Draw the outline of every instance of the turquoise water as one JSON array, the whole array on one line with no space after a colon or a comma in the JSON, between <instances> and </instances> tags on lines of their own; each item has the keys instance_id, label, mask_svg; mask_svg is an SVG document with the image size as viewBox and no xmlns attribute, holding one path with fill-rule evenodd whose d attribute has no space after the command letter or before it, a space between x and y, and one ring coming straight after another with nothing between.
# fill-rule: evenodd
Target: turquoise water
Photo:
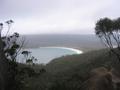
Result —
<instances>
[{"instance_id":1,"label":"turquoise water","mask_svg":"<svg viewBox=\"0 0 120 90\"><path fill-rule=\"evenodd\" d=\"M42 48L38 48L26 49L24 50L27 50L33 53L31 53L32 55L32 56L36 57L38 59L36 63L44 63L45 64L49 62L53 59L63 56L77 54L83 53L81 51L74 49L70 48L56 47L40 47ZM21 61L20 59L19 62L25 62L23 57Z\"/></svg>"}]
</instances>

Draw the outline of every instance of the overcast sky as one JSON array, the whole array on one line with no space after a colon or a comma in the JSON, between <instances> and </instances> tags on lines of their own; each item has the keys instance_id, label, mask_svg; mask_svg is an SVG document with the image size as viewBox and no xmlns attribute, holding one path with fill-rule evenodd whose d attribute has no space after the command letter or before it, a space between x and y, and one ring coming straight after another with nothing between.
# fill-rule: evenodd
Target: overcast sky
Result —
<instances>
[{"instance_id":1,"label":"overcast sky","mask_svg":"<svg viewBox=\"0 0 120 90\"><path fill-rule=\"evenodd\" d=\"M90 34L94 33L95 22L100 18L107 17L112 18L116 18L120 16L120 0L0 0L0 22L3 22L10 19L14 20L15 23L12 25L11 32L17 32L21 34L55 34L53 33L62 34Z\"/></svg>"}]
</instances>

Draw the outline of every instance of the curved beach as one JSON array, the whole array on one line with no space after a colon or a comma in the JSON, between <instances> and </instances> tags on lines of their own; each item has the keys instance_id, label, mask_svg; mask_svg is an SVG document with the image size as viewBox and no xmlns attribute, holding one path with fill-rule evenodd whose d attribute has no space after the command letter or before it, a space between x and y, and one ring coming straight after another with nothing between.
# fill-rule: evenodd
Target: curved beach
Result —
<instances>
[{"instance_id":1,"label":"curved beach","mask_svg":"<svg viewBox=\"0 0 120 90\"><path fill-rule=\"evenodd\" d=\"M39 47L42 48L59 48L63 49L70 50L74 52L76 52L76 54L82 54L84 52L82 51L77 49L65 47L57 47L51 46L53 47Z\"/></svg>"},{"instance_id":2,"label":"curved beach","mask_svg":"<svg viewBox=\"0 0 120 90\"><path fill-rule=\"evenodd\" d=\"M35 48L27 49L25 50L31 51L33 56L37 58L39 60L35 63L45 63L43 64L48 63L52 60L56 58L57 58L68 55L81 54L83 53L83 51L76 49L67 47L63 47L51 46L53 47L50 46L48 47L43 47ZM23 63L26 62L22 59L21 59L17 62L21 62ZM21 56L20 56L21 58L23 57Z\"/></svg>"}]
</instances>

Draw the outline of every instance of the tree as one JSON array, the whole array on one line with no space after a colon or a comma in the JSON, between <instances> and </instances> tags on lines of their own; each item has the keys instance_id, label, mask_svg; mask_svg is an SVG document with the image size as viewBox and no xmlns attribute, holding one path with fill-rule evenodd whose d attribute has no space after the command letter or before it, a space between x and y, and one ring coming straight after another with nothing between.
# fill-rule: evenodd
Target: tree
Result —
<instances>
[{"instance_id":1,"label":"tree","mask_svg":"<svg viewBox=\"0 0 120 90\"><path fill-rule=\"evenodd\" d=\"M22 51L22 53L20 54L24 55L25 61L26 59L26 64L30 65L34 65L34 62L38 60L33 56L32 56L30 51Z\"/></svg>"},{"instance_id":2,"label":"tree","mask_svg":"<svg viewBox=\"0 0 120 90\"><path fill-rule=\"evenodd\" d=\"M7 87L9 83L8 84L9 75L8 77L9 65L9 61L8 63L6 56L5 58L4 49L4 45L2 39L1 32L2 34L3 26L5 24L1 23L0 24L0 90L6 90L7 88L5 87Z\"/></svg>"},{"instance_id":3,"label":"tree","mask_svg":"<svg viewBox=\"0 0 120 90\"><path fill-rule=\"evenodd\" d=\"M108 18L103 18L99 20L98 20L95 27L95 32L96 34L101 40L105 45L108 49L109 48L110 51L116 55L119 61L120 61L120 18L114 19L112 20Z\"/></svg>"},{"instance_id":4,"label":"tree","mask_svg":"<svg viewBox=\"0 0 120 90\"><path fill-rule=\"evenodd\" d=\"M18 64L16 60L16 58L18 55L19 53L20 55L20 51L23 46L24 42L24 40L23 40L19 42L19 34L17 33L13 33L15 34L9 35L9 33L10 29L13 22L12 20L9 20L4 23L0 23L0 85L1 83L0 88L0 90L9 90L7 89L11 90L15 89L15 90L17 89L18 90L18 88L20 83L20 79L19 82L17 79L16 81L16 77L18 73L18 72L17 68ZM4 35L1 35L2 31L4 28L3 29L4 24L7 24L8 27L6 35L2 36Z\"/></svg>"},{"instance_id":5,"label":"tree","mask_svg":"<svg viewBox=\"0 0 120 90\"><path fill-rule=\"evenodd\" d=\"M19 54L23 54L25 58L26 62L27 63L32 64L30 63L34 64L33 60L34 61L38 60L30 54L32 52L26 51L22 51L23 46L25 41L24 38L20 38L20 35L17 33L16 32L11 35L9 35L9 33L12 23L15 23L11 20L9 20L4 23L0 23L0 90L20 90L21 86L24 86L22 80L24 79L21 75L20 77L21 72L20 74L20 68L18 68L17 56L19 56ZM8 28L5 36L1 35L1 33L4 28L3 29L4 24L7 24Z\"/></svg>"}]
</instances>

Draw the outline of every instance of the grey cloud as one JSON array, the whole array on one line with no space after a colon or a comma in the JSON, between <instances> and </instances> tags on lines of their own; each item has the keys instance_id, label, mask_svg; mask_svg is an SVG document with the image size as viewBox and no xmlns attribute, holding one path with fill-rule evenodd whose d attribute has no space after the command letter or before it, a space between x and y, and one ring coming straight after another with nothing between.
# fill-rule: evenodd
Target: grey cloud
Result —
<instances>
[{"instance_id":1,"label":"grey cloud","mask_svg":"<svg viewBox=\"0 0 120 90\"><path fill-rule=\"evenodd\" d=\"M40 32L38 33L50 32L50 30L54 30L55 32L67 32L69 28L70 30L72 27L71 33L73 33L75 28L79 33L83 33L83 31L84 30L84 33L89 31L92 32L94 32L94 30L92 30L90 31L90 28L94 28L94 24L96 20L97 20L101 17L106 17L115 18L120 16L120 11L119 13L120 8L119 6L120 0L0 0L0 20L14 19L16 23L14 28L22 33L24 30L24 28L28 30L31 30L31 32ZM45 29L43 32L42 29ZM24 32L27 33L28 33L28 31ZM55 31L56 29L59 31ZM65 29L67 30L64 31L64 29ZM63 29L63 30L59 30L62 29ZM79 29L84 29L82 30ZM89 29L88 31L86 30Z\"/></svg>"}]
</instances>

